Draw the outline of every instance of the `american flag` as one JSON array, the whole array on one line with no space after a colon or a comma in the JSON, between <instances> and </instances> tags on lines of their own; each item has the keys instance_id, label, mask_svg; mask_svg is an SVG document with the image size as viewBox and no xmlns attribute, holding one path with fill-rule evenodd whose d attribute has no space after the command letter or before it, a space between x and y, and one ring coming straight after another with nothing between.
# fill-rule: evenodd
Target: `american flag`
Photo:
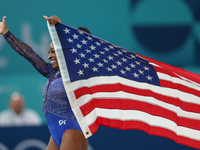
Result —
<instances>
[{"instance_id":1,"label":"american flag","mask_svg":"<svg viewBox=\"0 0 200 150\"><path fill-rule=\"evenodd\" d=\"M54 26L47 25L54 45L64 85L73 111L81 127L86 138L95 133L100 125L126 130L131 129L135 129L142 130L152 135L156 135L169 138L181 144L200 149L200 76L191 72L159 62L155 60L145 57L96 37L85 32L63 24L58 23Z\"/></svg>"}]
</instances>

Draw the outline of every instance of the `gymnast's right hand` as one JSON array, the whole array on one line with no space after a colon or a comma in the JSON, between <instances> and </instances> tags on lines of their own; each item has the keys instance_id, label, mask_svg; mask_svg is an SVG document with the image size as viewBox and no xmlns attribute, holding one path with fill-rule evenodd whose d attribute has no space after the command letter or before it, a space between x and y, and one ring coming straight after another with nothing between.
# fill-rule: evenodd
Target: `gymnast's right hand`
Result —
<instances>
[{"instance_id":1,"label":"gymnast's right hand","mask_svg":"<svg viewBox=\"0 0 200 150\"><path fill-rule=\"evenodd\" d=\"M2 22L0 22L0 34L4 35L5 34L9 31L7 28L7 23L5 19L6 17L5 15L2 19Z\"/></svg>"}]
</instances>

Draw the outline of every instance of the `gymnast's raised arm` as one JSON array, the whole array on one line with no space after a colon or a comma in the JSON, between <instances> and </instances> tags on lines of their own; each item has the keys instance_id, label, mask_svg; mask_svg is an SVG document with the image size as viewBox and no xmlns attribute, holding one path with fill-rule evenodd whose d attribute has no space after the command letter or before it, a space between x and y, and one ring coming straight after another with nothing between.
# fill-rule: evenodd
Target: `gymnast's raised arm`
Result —
<instances>
[{"instance_id":1,"label":"gymnast's raised arm","mask_svg":"<svg viewBox=\"0 0 200 150\"><path fill-rule=\"evenodd\" d=\"M28 45L20 40L16 37L8 30L7 25L6 18L5 15L2 19L2 22L0 22L0 34L2 34L6 40L15 51L29 61L43 76L48 77L49 72L51 69L52 68L50 63L45 62L40 56L36 54L32 48Z\"/></svg>"}]
</instances>

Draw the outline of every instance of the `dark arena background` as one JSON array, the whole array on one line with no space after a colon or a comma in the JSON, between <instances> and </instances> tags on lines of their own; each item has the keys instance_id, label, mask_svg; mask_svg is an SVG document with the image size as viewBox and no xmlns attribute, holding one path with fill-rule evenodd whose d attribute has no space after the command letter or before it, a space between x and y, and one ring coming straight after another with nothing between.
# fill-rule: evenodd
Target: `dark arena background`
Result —
<instances>
[{"instance_id":1,"label":"dark arena background","mask_svg":"<svg viewBox=\"0 0 200 150\"><path fill-rule=\"evenodd\" d=\"M47 1L36 0L32 1L21 0L21 1L10 0L1 3L0 17L6 16L8 28L14 35L29 45L42 57L47 61L48 49L51 42L46 22L42 15L50 16L55 15L61 18L62 23L75 27L84 26L91 30L93 35L117 45L140 54L174 66L176 66L195 73L200 74L200 0L116 0L103 0L97 1L91 0L55 1L51 0ZM50 136L42 110L42 94L44 86L46 82L46 78L42 76L24 59L15 52L4 39L3 36L0 36L0 111L7 109L9 97L12 92L17 91L24 95L26 102L26 107L36 110L39 114L43 121L43 125L38 127L0 127L0 150L45 150L47 144ZM124 131L101 126L97 132L93 136L89 138L89 150L195 150L192 148L178 144L167 138L149 135L143 131L133 130L128 130Z\"/></svg>"}]
</instances>

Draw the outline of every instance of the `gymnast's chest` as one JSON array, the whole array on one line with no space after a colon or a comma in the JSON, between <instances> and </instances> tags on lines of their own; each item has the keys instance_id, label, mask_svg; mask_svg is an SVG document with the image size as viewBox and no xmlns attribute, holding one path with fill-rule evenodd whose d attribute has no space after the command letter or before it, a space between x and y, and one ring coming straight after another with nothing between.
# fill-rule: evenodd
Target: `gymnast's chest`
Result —
<instances>
[{"instance_id":1,"label":"gymnast's chest","mask_svg":"<svg viewBox=\"0 0 200 150\"><path fill-rule=\"evenodd\" d=\"M46 84L44 88L43 95L43 96L45 100L60 101L66 100L67 96L65 90L62 79L61 77L57 78L56 78L52 80L49 79Z\"/></svg>"}]
</instances>

